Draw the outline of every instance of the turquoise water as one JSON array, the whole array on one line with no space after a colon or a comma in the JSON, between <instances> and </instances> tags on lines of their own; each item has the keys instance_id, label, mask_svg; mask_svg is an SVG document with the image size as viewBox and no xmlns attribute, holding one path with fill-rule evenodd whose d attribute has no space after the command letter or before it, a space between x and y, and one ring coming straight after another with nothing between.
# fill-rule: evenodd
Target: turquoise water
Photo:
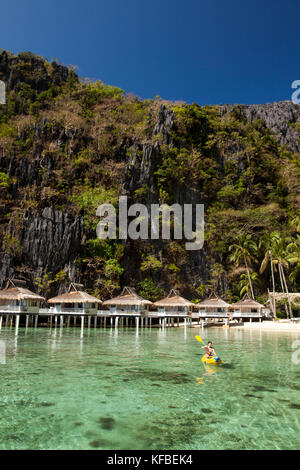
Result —
<instances>
[{"instance_id":1,"label":"turquoise water","mask_svg":"<svg viewBox=\"0 0 300 470\"><path fill-rule=\"evenodd\" d=\"M6 343L6 364L0 364L0 449L240 449L300 449L300 365L294 365L291 360L293 339L300 339L297 335L215 328L207 330L174 328L162 330L157 328L140 330L137 337L135 329L96 329L85 330L84 337L80 339L80 329L20 329L16 338L13 329L3 328L0 333L0 339ZM202 351L194 336L200 332L203 338L212 340L218 353L226 364L222 367L207 368L201 362Z\"/></svg>"}]
</instances>

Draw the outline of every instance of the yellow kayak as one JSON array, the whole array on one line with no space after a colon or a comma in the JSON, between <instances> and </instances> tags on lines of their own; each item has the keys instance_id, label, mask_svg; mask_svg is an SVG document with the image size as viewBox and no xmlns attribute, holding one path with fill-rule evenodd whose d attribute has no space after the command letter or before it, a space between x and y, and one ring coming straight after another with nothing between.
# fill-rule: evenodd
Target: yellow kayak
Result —
<instances>
[{"instance_id":1,"label":"yellow kayak","mask_svg":"<svg viewBox=\"0 0 300 470\"><path fill-rule=\"evenodd\" d=\"M208 364L213 365L217 365L222 364L222 360L219 358L211 357L207 359L205 358L205 354L202 358L202 362Z\"/></svg>"}]
</instances>

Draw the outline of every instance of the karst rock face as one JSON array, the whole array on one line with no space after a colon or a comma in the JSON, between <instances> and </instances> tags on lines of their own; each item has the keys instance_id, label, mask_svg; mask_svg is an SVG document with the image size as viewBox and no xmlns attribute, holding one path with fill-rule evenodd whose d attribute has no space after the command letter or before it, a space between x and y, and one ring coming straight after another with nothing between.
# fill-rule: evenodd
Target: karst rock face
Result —
<instances>
[{"instance_id":1,"label":"karst rock face","mask_svg":"<svg viewBox=\"0 0 300 470\"><path fill-rule=\"evenodd\" d=\"M63 270L76 281L92 286L92 279L86 277L86 271L80 268L76 261L85 256L85 238L96 238L95 230L86 226L88 207L78 208L73 200L79 180L82 188L85 184L85 173L89 171L89 184L92 189L97 188L109 190L118 185L120 194L127 195L129 203L143 202L150 211L151 204L159 204L161 200L161 189L158 184L157 174L163 163L165 148L184 147L177 132L176 116L172 107L161 101L142 124L148 128L146 137L141 138L138 133L132 134L136 118L121 130L118 126L124 123L124 117L114 117L113 102L106 96L101 109L95 108L91 114L87 108L88 99L80 103L80 93L83 87L72 70L53 61L50 65L43 59L30 53L23 53L16 57L3 51L0 55L0 79L5 82L8 93L13 93L13 105L7 104L7 117L2 118L4 129L0 135L0 173L9 179L9 192L4 183L1 187L4 197L0 201L0 236L5 243L0 244L0 288L6 279L14 275L23 276L33 288L34 279L46 272L55 274ZM226 114L238 111L244 120L251 123L261 120L278 142L294 153L300 153L299 127L300 123L299 105L287 101L257 105L220 106L220 113ZM212 263L222 263L222 255L208 255L207 246L203 250L187 252L185 262L181 267L181 276L189 293L189 286L196 286L209 280ZM187 180L184 185L173 184L173 202L181 204L204 204L202 184L194 184L191 174L191 181ZM137 245L128 239L121 262L124 269L122 284L140 282L143 276L136 263ZM230 153L239 178L247 169L247 162L235 141L227 144L226 152ZM65 109L60 108L56 116L55 105L51 106L46 101L53 95L53 102L59 98L65 84L71 81L76 84L71 89L72 98ZM225 176L224 157L219 150L215 150L214 157L219 177ZM159 240L152 243L152 250L159 260L167 242ZM209 127L202 117L195 132L202 133L204 141ZM67 123L69 108L71 114L79 104L83 109L77 113L76 122ZM218 288L223 291L229 287L226 274L220 276ZM8 124L18 131L18 145L10 139ZM152 276L157 282L163 282L163 275L153 271ZM130 110L125 102L122 109L131 119ZM18 116L30 124L19 126ZM143 255L144 245L140 246L139 261ZM42 117L37 114L40 107L44 113ZM91 130L91 119L97 124ZM34 108L26 107L29 102Z\"/></svg>"},{"instance_id":2,"label":"karst rock face","mask_svg":"<svg viewBox=\"0 0 300 470\"><path fill-rule=\"evenodd\" d=\"M0 72L1 80L5 82L8 91L13 90L18 91L22 83L28 85L33 89L39 92L46 91L53 85L59 85L67 80L71 72L70 72L68 68L55 62L52 62L51 71L47 70L46 63L42 58L29 52L24 52L15 57L5 52L0 53Z\"/></svg>"},{"instance_id":3,"label":"karst rock face","mask_svg":"<svg viewBox=\"0 0 300 470\"><path fill-rule=\"evenodd\" d=\"M82 216L74 217L69 213L56 210L52 207L47 207L41 212L25 213L22 218L22 227L18 235L19 241L22 247L22 262L40 277L45 270L48 272L56 272L62 269L68 270L80 249L80 246L83 235L84 224ZM1 269L0 276L4 279L14 274L14 259L6 254L3 258L1 264ZM13 223L8 223L7 234L15 233L15 228Z\"/></svg>"},{"instance_id":4,"label":"karst rock face","mask_svg":"<svg viewBox=\"0 0 300 470\"><path fill-rule=\"evenodd\" d=\"M52 207L48 207L43 210L41 214L34 214L24 217L23 229L20 234L20 239L23 249L24 261L35 269L41 269L45 268L51 271L55 271L58 267L67 265L79 249L83 234L83 221L82 217L78 217L74 218L72 215L56 210Z\"/></svg>"},{"instance_id":5,"label":"karst rock face","mask_svg":"<svg viewBox=\"0 0 300 470\"><path fill-rule=\"evenodd\" d=\"M285 102L265 103L267 104L258 105L240 106L247 120L254 121L258 119L262 119L266 125L281 143L282 144L286 144L293 152L300 152L300 144L297 131L295 129L294 124L300 124L299 105L289 101L283 101Z\"/></svg>"}]
</instances>

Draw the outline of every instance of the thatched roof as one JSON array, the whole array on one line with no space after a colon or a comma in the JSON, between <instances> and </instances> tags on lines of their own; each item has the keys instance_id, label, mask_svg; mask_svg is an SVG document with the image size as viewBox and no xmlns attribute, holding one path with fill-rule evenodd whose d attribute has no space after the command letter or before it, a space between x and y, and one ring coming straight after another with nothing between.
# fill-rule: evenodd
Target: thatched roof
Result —
<instances>
[{"instance_id":1,"label":"thatched roof","mask_svg":"<svg viewBox=\"0 0 300 470\"><path fill-rule=\"evenodd\" d=\"M103 305L153 305L151 304L153 303L148 300L144 299L136 293L135 289L129 287L125 287L120 295L116 297L103 302Z\"/></svg>"},{"instance_id":2,"label":"thatched roof","mask_svg":"<svg viewBox=\"0 0 300 470\"><path fill-rule=\"evenodd\" d=\"M232 307L236 307L257 308L265 308L264 306L253 299L246 293L241 300L233 304L232 303Z\"/></svg>"},{"instance_id":3,"label":"thatched roof","mask_svg":"<svg viewBox=\"0 0 300 470\"><path fill-rule=\"evenodd\" d=\"M67 293L55 297L48 300L48 303L53 304L61 304L66 303L70 304L75 303L103 303L99 298L94 297L83 291L83 285L79 284L71 283L71 284Z\"/></svg>"},{"instance_id":4,"label":"thatched roof","mask_svg":"<svg viewBox=\"0 0 300 470\"><path fill-rule=\"evenodd\" d=\"M226 308L230 307L230 304L229 304L222 299L217 296L216 294L213 294L207 299L194 305L198 308Z\"/></svg>"},{"instance_id":5,"label":"thatched roof","mask_svg":"<svg viewBox=\"0 0 300 470\"><path fill-rule=\"evenodd\" d=\"M5 289L0 291L0 300L26 300L45 301L44 297L38 295L34 293L25 287L26 283L25 281L13 279L8 281Z\"/></svg>"},{"instance_id":6,"label":"thatched roof","mask_svg":"<svg viewBox=\"0 0 300 470\"><path fill-rule=\"evenodd\" d=\"M194 304L183 297L179 295L179 294L176 290L172 289L171 290L167 297L153 303L155 304L152 305L159 307L175 307L188 306L186 307L194 306Z\"/></svg>"}]
</instances>

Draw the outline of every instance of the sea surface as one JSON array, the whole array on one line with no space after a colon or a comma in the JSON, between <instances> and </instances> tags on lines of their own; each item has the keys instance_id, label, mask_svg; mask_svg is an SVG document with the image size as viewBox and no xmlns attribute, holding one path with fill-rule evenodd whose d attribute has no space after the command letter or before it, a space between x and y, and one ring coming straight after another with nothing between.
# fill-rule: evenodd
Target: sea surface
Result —
<instances>
[{"instance_id":1,"label":"sea surface","mask_svg":"<svg viewBox=\"0 0 300 470\"><path fill-rule=\"evenodd\" d=\"M17 337L13 328L1 328L0 337L0 449L147 449L154 450L165 449L300 449L300 365L293 363L292 356L295 351L293 343L300 335L292 334L217 328L204 329L196 328L108 329L85 329L81 338L80 328L27 328L20 328ZM200 362L203 352L195 337L198 333L205 341L210 340L225 364L219 367L205 366Z\"/></svg>"}]
</instances>

